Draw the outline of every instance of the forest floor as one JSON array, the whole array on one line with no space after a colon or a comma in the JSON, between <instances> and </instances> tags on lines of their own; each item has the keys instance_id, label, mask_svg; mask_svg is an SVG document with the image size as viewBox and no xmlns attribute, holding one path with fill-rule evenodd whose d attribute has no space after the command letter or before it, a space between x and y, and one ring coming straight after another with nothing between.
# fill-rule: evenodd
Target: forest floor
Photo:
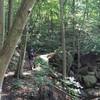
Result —
<instances>
[{"instance_id":1,"label":"forest floor","mask_svg":"<svg viewBox=\"0 0 100 100\"><path fill-rule=\"evenodd\" d=\"M37 68L36 68L32 70L31 71L29 67L28 60L25 64L24 68L23 77L20 79L18 79L14 78L14 70L12 73L10 70L6 72L4 81L3 85L2 100L100 100L99 98L95 99L87 99L89 98L85 99L71 99L71 97L65 94L61 94L64 92L60 91L58 94L59 89L53 90L54 97L57 97L57 95L59 99L49 99L51 98L47 99L48 98L44 99L37 99L33 97L35 97L34 94L36 94L37 96L39 89L40 88L36 88L36 82L34 77L36 72L37 72ZM93 92L91 91L93 90L94 93L94 89L89 89L89 91ZM63 99L64 96L66 96L66 99ZM45 92L41 90L42 94L43 93ZM43 88L45 88L44 86Z\"/></svg>"},{"instance_id":2,"label":"forest floor","mask_svg":"<svg viewBox=\"0 0 100 100\"><path fill-rule=\"evenodd\" d=\"M59 99L51 99L53 98L49 99L51 98L46 99L42 99L42 96L41 99L34 98L34 91L36 95L39 90L39 88L36 88L36 84L34 78L34 73L36 73L36 72L35 68L34 70L30 70L28 62L25 64L25 68L23 74L24 75L23 78L19 79L14 78L14 72L8 71L6 72L4 81L3 85L2 100L65 100L61 97L61 99L59 95ZM55 97L57 97L57 92L54 93ZM67 97L70 99L65 99L67 100L71 100L70 97ZM41 91L42 93L44 92L42 91ZM61 95L61 93L59 94Z\"/></svg>"},{"instance_id":3,"label":"forest floor","mask_svg":"<svg viewBox=\"0 0 100 100\"><path fill-rule=\"evenodd\" d=\"M34 74L32 70L28 70L30 69L27 67L26 67L24 72L23 73L23 78L19 79L14 78L14 72L12 72L8 71L5 75L4 84L3 82L3 87L2 100L28 100L27 97L27 95L31 95L29 94L33 91L34 85Z\"/></svg>"}]
</instances>

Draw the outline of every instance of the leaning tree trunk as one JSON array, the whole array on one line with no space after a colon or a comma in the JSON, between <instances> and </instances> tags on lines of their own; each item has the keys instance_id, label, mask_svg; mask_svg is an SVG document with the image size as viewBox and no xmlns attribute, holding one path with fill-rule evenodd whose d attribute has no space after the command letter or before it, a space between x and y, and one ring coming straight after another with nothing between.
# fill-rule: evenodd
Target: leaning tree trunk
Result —
<instances>
[{"instance_id":1,"label":"leaning tree trunk","mask_svg":"<svg viewBox=\"0 0 100 100\"><path fill-rule=\"evenodd\" d=\"M4 79L4 75L6 71L7 68L12 56L18 41L20 38L23 30L27 21L29 14L29 9L33 7L33 4L37 1L35 0L22 0L21 6L20 7L15 17L15 19L13 23L12 27L8 33L8 36L6 40L5 39L5 43L2 50L0 52L0 88L2 87L3 79Z\"/></svg>"},{"instance_id":2,"label":"leaning tree trunk","mask_svg":"<svg viewBox=\"0 0 100 100\"><path fill-rule=\"evenodd\" d=\"M4 7L3 9L4 5L4 0L0 0L0 51L2 49L4 41L4 37L5 29L5 22L4 11ZM0 80L0 94L1 94L2 90L2 86L1 88L2 85L2 82ZM3 65L1 64L0 64L1 67ZM0 100L1 100L1 96L0 96ZM0 70L1 72L1 68Z\"/></svg>"},{"instance_id":3,"label":"leaning tree trunk","mask_svg":"<svg viewBox=\"0 0 100 100\"><path fill-rule=\"evenodd\" d=\"M20 48L21 46L20 50L21 49L19 61L17 68L15 72L15 75L14 76L18 79L22 77L23 77L23 70L25 57L26 51L27 41L28 37L27 33L28 34L27 30L27 26L26 26L23 32L23 34L21 38L21 41Z\"/></svg>"}]
</instances>

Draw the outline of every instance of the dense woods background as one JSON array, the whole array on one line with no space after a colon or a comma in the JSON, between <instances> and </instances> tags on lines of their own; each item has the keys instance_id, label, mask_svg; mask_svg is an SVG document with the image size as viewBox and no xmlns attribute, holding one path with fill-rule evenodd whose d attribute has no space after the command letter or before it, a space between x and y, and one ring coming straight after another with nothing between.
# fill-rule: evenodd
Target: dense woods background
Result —
<instances>
[{"instance_id":1,"label":"dense woods background","mask_svg":"<svg viewBox=\"0 0 100 100\"><path fill-rule=\"evenodd\" d=\"M2 91L2 86L4 78L5 73L6 74L8 69L12 70L13 68L15 72L15 76L18 80L23 77L23 72L26 65L27 59L27 53L26 48L30 46L34 48L36 55L35 54L36 58L35 64L39 67L38 63L40 63L41 67L42 65L47 66L47 70L43 69L47 73L49 74L48 70L49 71L54 70L51 72L56 73L58 78L60 72L61 76L61 84L63 79L64 83L63 85L59 84L63 87L63 91L66 81L66 77L74 76L74 78L79 81L78 82L82 83L83 87L89 87L87 88L93 87L95 83L100 83L98 78L100 74L99 65L97 65L100 59L100 5L100 0L0 0L0 91ZM45 57L48 58L48 64L43 60L37 57L44 54L48 56ZM93 77L87 76L91 74L89 73L88 75L88 72L92 72L93 76ZM16 50L17 47L20 48L20 52ZM87 69L88 70L87 72L84 76L83 72L86 72ZM90 77L91 82L86 79ZM59 80L56 80L58 81L53 83L55 83L59 82ZM41 84L40 79L42 78L38 79ZM74 98L73 100L79 100ZM14 61L14 57L15 55L15 59ZM49 76L51 77L53 74ZM72 99L67 99L70 100Z\"/></svg>"}]
</instances>

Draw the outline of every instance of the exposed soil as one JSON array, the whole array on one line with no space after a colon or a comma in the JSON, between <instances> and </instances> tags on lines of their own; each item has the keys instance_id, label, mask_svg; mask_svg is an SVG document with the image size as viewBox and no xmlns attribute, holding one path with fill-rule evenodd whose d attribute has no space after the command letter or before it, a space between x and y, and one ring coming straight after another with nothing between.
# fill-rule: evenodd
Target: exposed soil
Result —
<instances>
[{"instance_id":1,"label":"exposed soil","mask_svg":"<svg viewBox=\"0 0 100 100\"><path fill-rule=\"evenodd\" d=\"M35 82L34 81L34 71L30 70L32 68L29 67L29 63L27 62L25 62L24 70L23 74L23 78L22 78L18 80L15 78L14 77L14 69L13 71L9 69L7 71L5 75L5 77L3 85L2 100L28 100L27 97L31 93L33 92Z\"/></svg>"},{"instance_id":2,"label":"exposed soil","mask_svg":"<svg viewBox=\"0 0 100 100\"><path fill-rule=\"evenodd\" d=\"M52 89L52 90L47 86L41 86L40 88L36 88L36 83L34 79L34 72L35 74L36 70L30 70L28 63L26 62L24 71L23 75L24 74L23 78L18 80L17 79L13 77L14 73L15 72L7 71L7 72L5 76L4 82L3 85L2 100L71 100L69 96L68 96L60 90L55 88ZM45 97L45 94L49 95Z\"/></svg>"},{"instance_id":3,"label":"exposed soil","mask_svg":"<svg viewBox=\"0 0 100 100\"><path fill-rule=\"evenodd\" d=\"M2 98L3 96L2 100L24 100L22 99L27 100L26 97L27 99L27 95L29 95L32 91L33 93L34 83L35 85L34 81L34 77L32 73L31 75L32 72L30 71L28 71L23 74L27 74L25 75L24 76L22 79L18 80L13 77L13 72L12 75L10 75L6 77L5 76L3 87L3 89ZM11 74L11 72L8 73Z\"/></svg>"}]
</instances>

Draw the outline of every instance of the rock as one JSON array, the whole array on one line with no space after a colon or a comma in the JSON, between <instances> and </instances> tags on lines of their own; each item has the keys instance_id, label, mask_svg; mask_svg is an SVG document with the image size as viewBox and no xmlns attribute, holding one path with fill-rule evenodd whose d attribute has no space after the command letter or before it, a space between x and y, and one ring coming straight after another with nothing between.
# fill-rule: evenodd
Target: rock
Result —
<instances>
[{"instance_id":1,"label":"rock","mask_svg":"<svg viewBox=\"0 0 100 100\"><path fill-rule=\"evenodd\" d=\"M88 88L92 87L96 84L97 80L94 72L88 72L88 75L82 76L83 81L85 86Z\"/></svg>"},{"instance_id":2,"label":"rock","mask_svg":"<svg viewBox=\"0 0 100 100\"><path fill-rule=\"evenodd\" d=\"M91 88L93 89L89 88L91 89L86 89L86 91L89 95L96 96L100 95L100 91L99 93L100 90L98 89Z\"/></svg>"},{"instance_id":3,"label":"rock","mask_svg":"<svg viewBox=\"0 0 100 100\"><path fill-rule=\"evenodd\" d=\"M96 52L91 52L83 54L81 52L80 57L80 61L81 67L85 66L86 65L91 66L93 69L95 65L96 66L97 66L97 62L99 62L100 60L100 53ZM79 54L75 53L73 59L74 57L74 63L76 63L77 65L78 61L78 55Z\"/></svg>"},{"instance_id":4,"label":"rock","mask_svg":"<svg viewBox=\"0 0 100 100\"><path fill-rule=\"evenodd\" d=\"M98 81L96 84L96 88L99 88L100 90L100 83Z\"/></svg>"},{"instance_id":5,"label":"rock","mask_svg":"<svg viewBox=\"0 0 100 100\"><path fill-rule=\"evenodd\" d=\"M96 77L99 81L100 79L100 70L97 70L96 73Z\"/></svg>"},{"instance_id":6,"label":"rock","mask_svg":"<svg viewBox=\"0 0 100 100\"><path fill-rule=\"evenodd\" d=\"M88 66L88 71L91 72L96 72L97 66Z\"/></svg>"},{"instance_id":7,"label":"rock","mask_svg":"<svg viewBox=\"0 0 100 100\"><path fill-rule=\"evenodd\" d=\"M83 75L87 75L88 71L88 66L86 66L79 69L79 74Z\"/></svg>"},{"instance_id":8,"label":"rock","mask_svg":"<svg viewBox=\"0 0 100 100\"><path fill-rule=\"evenodd\" d=\"M90 75L95 76L95 72L94 71L92 72L88 72L88 75L92 76Z\"/></svg>"}]
</instances>

